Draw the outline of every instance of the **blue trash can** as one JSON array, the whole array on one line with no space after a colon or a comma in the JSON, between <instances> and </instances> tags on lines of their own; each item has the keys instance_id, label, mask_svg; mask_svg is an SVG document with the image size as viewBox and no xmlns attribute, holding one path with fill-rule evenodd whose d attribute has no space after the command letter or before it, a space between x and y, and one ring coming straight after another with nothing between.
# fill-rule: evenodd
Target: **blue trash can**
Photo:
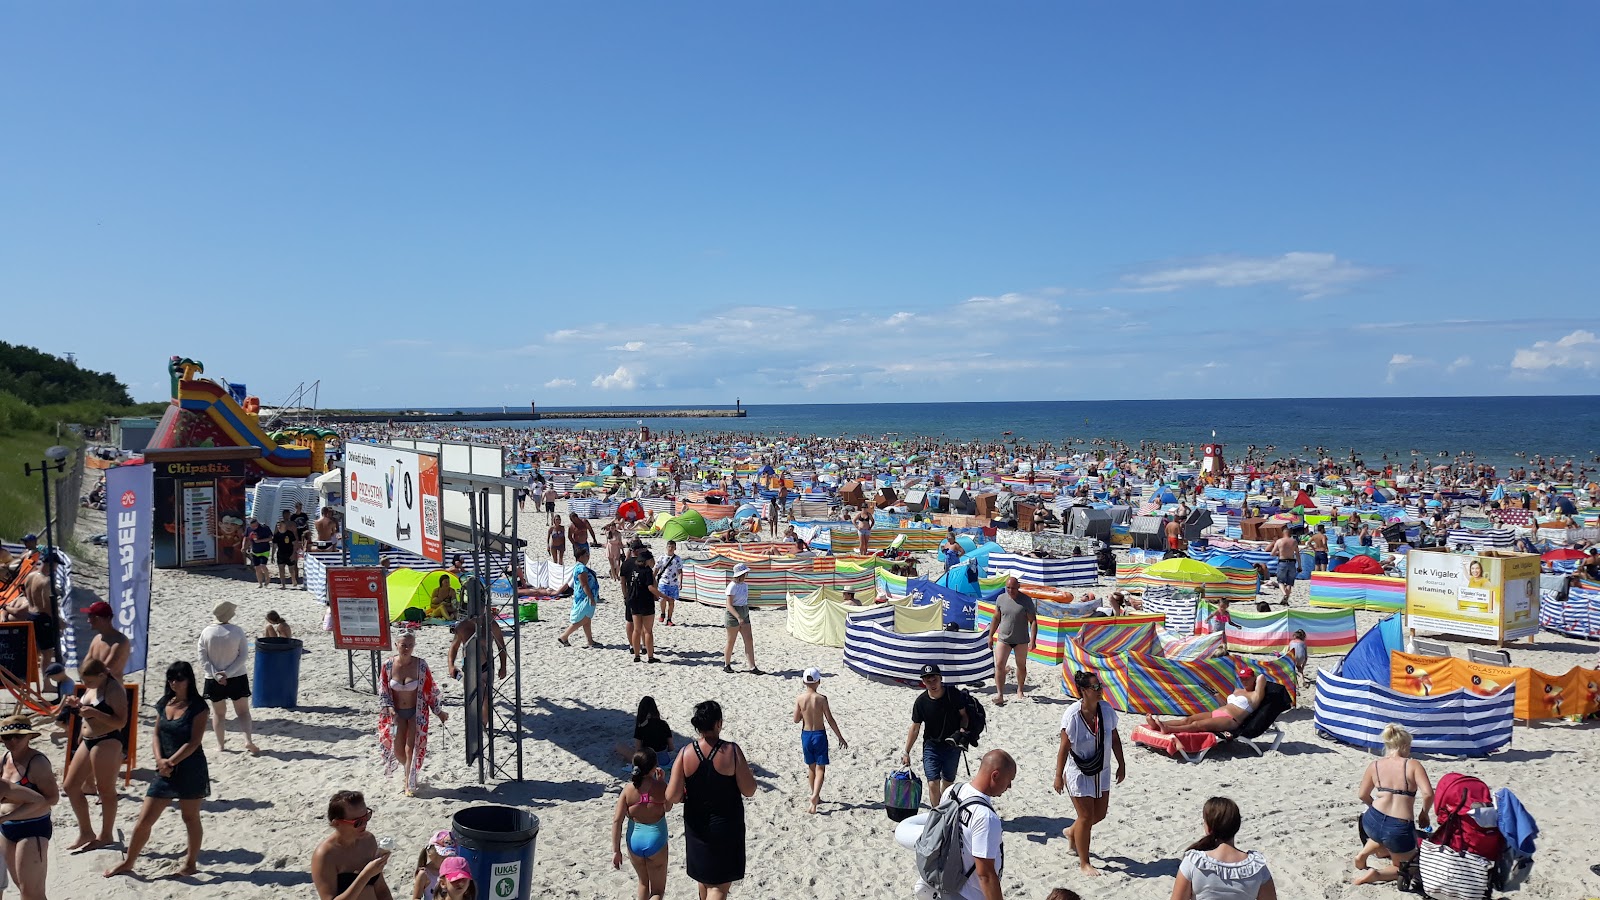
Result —
<instances>
[{"instance_id":1,"label":"blue trash can","mask_svg":"<svg viewBox=\"0 0 1600 900\"><path fill-rule=\"evenodd\" d=\"M298 638L261 637L256 639L251 702L252 708L297 708L299 670L303 644Z\"/></svg>"},{"instance_id":2,"label":"blue trash can","mask_svg":"<svg viewBox=\"0 0 1600 900\"><path fill-rule=\"evenodd\" d=\"M540 822L537 817L523 810L499 805L487 805L462 809L452 817L452 832L468 864L480 900L531 900L531 874L535 858L535 845Z\"/></svg>"}]
</instances>

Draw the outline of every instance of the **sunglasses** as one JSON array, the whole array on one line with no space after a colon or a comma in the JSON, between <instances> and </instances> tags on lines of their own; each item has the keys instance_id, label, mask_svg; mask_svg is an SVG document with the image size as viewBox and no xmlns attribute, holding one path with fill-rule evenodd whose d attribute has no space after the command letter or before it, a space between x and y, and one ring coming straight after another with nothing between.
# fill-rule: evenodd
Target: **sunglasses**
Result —
<instances>
[{"instance_id":1,"label":"sunglasses","mask_svg":"<svg viewBox=\"0 0 1600 900\"><path fill-rule=\"evenodd\" d=\"M369 809L366 813L361 816L356 818L338 819L334 819L335 822L341 822L352 825L357 828L364 828L372 818L373 810Z\"/></svg>"},{"instance_id":2,"label":"sunglasses","mask_svg":"<svg viewBox=\"0 0 1600 900\"><path fill-rule=\"evenodd\" d=\"M8 734L6 735L0 735L0 741L24 740L32 736L29 735L13 734Z\"/></svg>"},{"instance_id":3,"label":"sunglasses","mask_svg":"<svg viewBox=\"0 0 1600 900\"><path fill-rule=\"evenodd\" d=\"M1084 690L1103 691L1103 686L1101 682L1095 681L1097 682L1090 683L1083 686Z\"/></svg>"}]
</instances>

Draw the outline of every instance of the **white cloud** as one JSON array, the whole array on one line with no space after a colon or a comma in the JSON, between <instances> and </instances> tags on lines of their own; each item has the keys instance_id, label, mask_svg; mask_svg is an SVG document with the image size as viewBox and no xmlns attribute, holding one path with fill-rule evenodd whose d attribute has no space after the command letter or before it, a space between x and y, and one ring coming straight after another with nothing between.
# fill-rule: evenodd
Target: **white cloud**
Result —
<instances>
[{"instance_id":1,"label":"white cloud","mask_svg":"<svg viewBox=\"0 0 1600 900\"><path fill-rule=\"evenodd\" d=\"M1511 363L1513 373L1530 374L1544 372L1551 369L1577 369L1587 371L1600 370L1600 338L1593 332L1585 330L1576 330L1555 341L1538 341L1529 347L1517 349Z\"/></svg>"},{"instance_id":2,"label":"white cloud","mask_svg":"<svg viewBox=\"0 0 1600 900\"><path fill-rule=\"evenodd\" d=\"M543 387L551 389L572 387L576 385L575 379L555 378L544 383Z\"/></svg>"},{"instance_id":3,"label":"white cloud","mask_svg":"<svg viewBox=\"0 0 1600 900\"><path fill-rule=\"evenodd\" d=\"M1388 363L1387 370L1386 382L1391 384L1395 383L1396 375L1405 369L1432 364L1432 360L1416 357L1412 355L1396 353L1392 355Z\"/></svg>"},{"instance_id":4,"label":"white cloud","mask_svg":"<svg viewBox=\"0 0 1600 900\"><path fill-rule=\"evenodd\" d=\"M1208 257L1188 263L1124 277L1125 290L1137 292L1156 292L1173 291L1191 287L1216 287L1223 288L1280 285L1301 294L1304 299L1312 299L1334 293L1357 282L1384 275L1383 269L1356 265L1331 253L1305 252L1290 252L1274 257Z\"/></svg>"},{"instance_id":5,"label":"white cloud","mask_svg":"<svg viewBox=\"0 0 1600 900\"><path fill-rule=\"evenodd\" d=\"M895 313L887 318L883 324L891 327L904 325L912 322L916 317L914 313L901 311Z\"/></svg>"},{"instance_id":6,"label":"white cloud","mask_svg":"<svg viewBox=\"0 0 1600 900\"><path fill-rule=\"evenodd\" d=\"M1473 361L1471 357L1463 355L1457 358L1446 367L1446 372L1452 374L1470 366Z\"/></svg>"},{"instance_id":7,"label":"white cloud","mask_svg":"<svg viewBox=\"0 0 1600 900\"><path fill-rule=\"evenodd\" d=\"M637 385L637 373L632 372L626 366L618 366L614 372L608 375L602 374L597 376L592 380L591 386L605 390L633 390Z\"/></svg>"},{"instance_id":8,"label":"white cloud","mask_svg":"<svg viewBox=\"0 0 1600 900\"><path fill-rule=\"evenodd\" d=\"M647 346L646 342L642 341L629 341L623 344L610 346L606 349L617 351L628 352L639 352L644 350Z\"/></svg>"}]
</instances>

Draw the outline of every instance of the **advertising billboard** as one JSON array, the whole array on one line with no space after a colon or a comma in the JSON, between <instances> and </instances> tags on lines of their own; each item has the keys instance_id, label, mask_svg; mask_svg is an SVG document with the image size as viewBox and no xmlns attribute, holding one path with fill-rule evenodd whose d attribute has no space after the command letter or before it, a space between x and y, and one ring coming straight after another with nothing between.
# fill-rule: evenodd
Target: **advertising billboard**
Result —
<instances>
[{"instance_id":1,"label":"advertising billboard","mask_svg":"<svg viewBox=\"0 0 1600 900\"><path fill-rule=\"evenodd\" d=\"M345 479L346 527L352 531L439 562L443 561L439 460L437 456L412 450L372 444L352 443L346 447Z\"/></svg>"},{"instance_id":2,"label":"advertising billboard","mask_svg":"<svg viewBox=\"0 0 1600 900\"><path fill-rule=\"evenodd\" d=\"M1538 600L1539 556L1530 554L1498 553L1465 554L1432 550L1413 550L1407 557L1406 612L1408 627L1419 631L1498 641L1513 640L1538 631Z\"/></svg>"}]
</instances>

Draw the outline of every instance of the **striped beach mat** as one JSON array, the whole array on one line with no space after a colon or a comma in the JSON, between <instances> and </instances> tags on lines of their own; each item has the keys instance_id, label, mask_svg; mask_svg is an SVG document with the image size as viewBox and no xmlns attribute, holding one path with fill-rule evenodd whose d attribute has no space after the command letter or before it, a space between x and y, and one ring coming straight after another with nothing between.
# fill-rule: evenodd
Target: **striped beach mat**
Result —
<instances>
[{"instance_id":1,"label":"striped beach mat","mask_svg":"<svg viewBox=\"0 0 1600 900\"><path fill-rule=\"evenodd\" d=\"M988 555L989 574L1014 576L1025 582L1050 586L1086 586L1098 584L1097 562L1093 556L1072 557L1061 559L1043 559L1011 553L992 553Z\"/></svg>"},{"instance_id":2,"label":"striped beach mat","mask_svg":"<svg viewBox=\"0 0 1600 900\"><path fill-rule=\"evenodd\" d=\"M1349 574L1334 572L1315 572L1311 574L1309 604L1313 607L1350 610L1362 610L1386 613L1397 612L1404 608L1406 579L1374 575Z\"/></svg>"},{"instance_id":3,"label":"striped beach mat","mask_svg":"<svg viewBox=\"0 0 1600 900\"><path fill-rule=\"evenodd\" d=\"M870 611L849 616L845 628L843 660L848 667L864 675L888 678L910 683L918 683L923 665L934 664L941 666L944 683L960 685L981 683L991 677L992 659L986 635L981 632L950 632L935 630L903 635L895 629L896 609L894 605L885 604Z\"/></svg>"},{"instance_id":4,"label":"striped beach mat","mask_svg":"<svg viewBox=\"0 0 1600 900\"><path fill-rule=\"evenodd\" d=\"M1483 756L1512 742L1515 687L1508 687L1493 696L1481 697L1461 690L1425 697L1409 696L1372 682L1344 679L1323 669L1317 673L1314 707L1315 728L1336 740L1370 750L1383 750L1382 729L1391 722L1410 730L1415 752L1456 756Z\"/></svg>"},{"instance_id":5,"label":"striped beach mat","mask_svg":"<svg viewBox=\"0 0 1600 900\"><path fill-rule=\"evenodd\" d=\"M1280 653L1286 650L1295 630L1305 630L1308 653L1312 655L1344 655L1354 647L1357 637L1356 619L1353 610L1313 610L1287 609L1264 612L1235 608L1230 611L1230 622L1226 631L1229 650L1238 653ZM1201 604L1202 615L1208 615L1211 609L1210 604Z\"/></svg>"}]
</instances>

